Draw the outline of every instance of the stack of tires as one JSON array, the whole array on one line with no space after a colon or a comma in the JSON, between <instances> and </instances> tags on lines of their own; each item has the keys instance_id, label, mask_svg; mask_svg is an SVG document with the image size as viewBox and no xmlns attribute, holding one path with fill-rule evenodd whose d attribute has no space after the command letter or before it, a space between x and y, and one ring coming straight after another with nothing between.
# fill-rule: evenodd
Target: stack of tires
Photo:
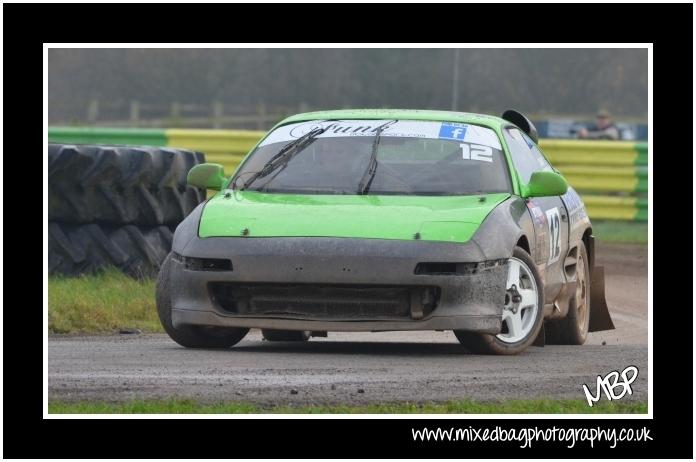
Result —
<instances>
[{"instance_id":1,"label":"stack of tires","mask_svg":"<svg viewBox=\"0 0 696 462\"><path fill-rule=\"evenodd\" d=\"M172 234L177 225L199 204L205 199L205 190L188 186L186 180L188 172L193 166L204 162L204 154L192 151L148 146L121 146L48 144L48 265L50 274L74 275L97 272L107 267L115 267L128 274L137 277L154 276L171 248Z\"/></svg>"}]
</instances>

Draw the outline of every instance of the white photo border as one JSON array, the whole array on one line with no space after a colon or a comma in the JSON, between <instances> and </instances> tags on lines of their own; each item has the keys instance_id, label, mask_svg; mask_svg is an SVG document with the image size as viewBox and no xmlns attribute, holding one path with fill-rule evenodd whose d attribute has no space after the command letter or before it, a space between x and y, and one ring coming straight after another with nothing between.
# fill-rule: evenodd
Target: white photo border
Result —
<instances>
[{"instance_id":1,"label":"white photo border","mask_svg":"<svg viewBox=\"0 0 696 462\"><path fill-rule=\"evenodd\" d=\"M187 48L210 49L239 48L453 48L500 48L533 49L566 48L570 49L589 48L618 48L647 49L648 53L648 414L642 414L48 414L48 408L48 197L47 188L43 188L43 327L44 331L43 346L43 419L50 419L243 419L412 419L416 418L431 419L465 419L480 420L513 419L653 419L653 124L653 43L448 43L216 43L43 43L43 135L44 145L43 168L43 183L48 184L48 50L55 48ZM0 240L2 237L2 222L0 217ZM696 262L696 246L693 256ZM2 382L0 377L0 393L2 390ZM696 196L696 183L693 190ZM696 203L693 210L696 216ZM693 238L696 242L696 230Z\"/></svg>"}]
</instances>

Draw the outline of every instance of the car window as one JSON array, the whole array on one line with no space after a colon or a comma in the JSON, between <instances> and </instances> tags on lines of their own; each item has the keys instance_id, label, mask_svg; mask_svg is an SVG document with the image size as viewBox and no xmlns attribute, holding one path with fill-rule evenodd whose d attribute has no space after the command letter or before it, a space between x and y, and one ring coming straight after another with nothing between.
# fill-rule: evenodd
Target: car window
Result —
<instances>
[{"instance_id":1,"label":"car window","mask_svg":"<svg viewBox=\"0 0 696 462\"><path fill-rule=\"evenodd\" d=\"M504 130L504 136L508 145L512 158L513 163L523 182L528 183L533 173L537 171L553 171L553 167L548 162L533 141L525 134L517 128L509 127Z\"/></svg>"},{"instance_id":2,"label":"car window","mask_svg":"<svg viewBox=\"0 0 696 462\"><path fill-rule=\"evenodd\" d=\"M254 182L247 188L251 190L280 193L327 194L356 194L368 168L378 128L383 126L377 148L377 166L368 194L403 195L462 195L511 191L509 175L500 139L492 129L480 126L442 122L403 120L344 120L303 122L279 127L267 136L239 169L232 184L242 184L235 179L243 181L262 169L265 164L288 143L317 127L327 128L310 143L292 156L290 162Z\"/></svg>"}]
</instances>

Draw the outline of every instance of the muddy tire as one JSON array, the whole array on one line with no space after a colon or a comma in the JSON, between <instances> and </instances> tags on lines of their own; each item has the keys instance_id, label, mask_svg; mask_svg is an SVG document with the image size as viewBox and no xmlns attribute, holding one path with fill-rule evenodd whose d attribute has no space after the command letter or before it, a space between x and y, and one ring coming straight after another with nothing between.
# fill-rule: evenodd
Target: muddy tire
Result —
<instances>
[{"instance_id":1,"label":"muddy tire","mask_svg":"<svg viewBox=\"0 0 696 462\"><path fill-rule=\"evenodd\" d=\"M303 342L308 341L311 335L311 331L302 331L280 330L262 329L262 335L265 340L270 341Z\"/></svg>"},{"instance_id":2,"label":"muddy tire","mask_svg":"<svg viewBox=\"0 0 696 462\"><path fill-rule=\"evenodd\" d=\"M91 224L84 225L49 222L48 229L48 264L49 274L58 274L68 276L76 276L81 274L98 272L110 267L114 267L134 277L154 277L164 259L171 250L172 240L172 231L168 226L145 227L132 225L114 226Z\"/></svg>"},{"instance_id":3,"label":"muddy tire","mask_svg":"<svg viewBox=\"0 0 696 462\"><path fill-rule=\"evenodd\" d=\"M571 299L567 316L561 319L550 320L545 323L545 327L546 343L551 344L574 345L583 345L587 339L589 329L591 289L590 284L589 262L585 245L581 242L578 249L578 258L576 270L577 282L575 297Z\"/></svg>"},{"instance_id":4,"label":"muddy tire","mask_svg":"<svg viewBox=\"0 0 696 462\"><path fill-rule=\"evenodd\" d=\"M503 331L498 334L486 334L464 331L454 331L455 335L461 344L473 353L480 354L511 355L520 353L530 346L536 339L543 325L543 284L534 262L529 254L523 248L515 247L512 258L508 264L508 279L506 283L506 288L510 289L513 282L522 301L515 302L508 289L506 293L506 304L503 319ZM516 281L512 271L513 263L518 269ZM513 321L516 317L519 312L519 321ZM512 308L516 314L512 316Z\"/></svg>"},{"instance_id":5,"label":"muddy tire","mask_svg":"<svg viewBox=\"0 0 696 462\"><path fill-rule=\"evenodd\" d=\"M188 186L186 182L188 171L194 166L204 162L204 154L185 150L147 146L124 146L48 144L48 207L49 221L59 221L67 223L90 223L95 222L118 225L131 224L152 226L178 224L200 203L205 199L205 190Z\"/></svg>"},{"instance_id":6,"label":"muddy tire","mask_svg":"<svg viewBox=\"0 0 696 462\"><path fill-rule=\"evenodd\" d=\"M171 339L180 345L189 348L228 348L236 344L243 339L250 329L244 328L231 328L199 326L182 326L174 327L172 323L171 314L170 280L169 273L171 262L171 253L165 259L158 276L156 286L156 303L159 318L164 329Z\"/></svg>"}]
</instances>

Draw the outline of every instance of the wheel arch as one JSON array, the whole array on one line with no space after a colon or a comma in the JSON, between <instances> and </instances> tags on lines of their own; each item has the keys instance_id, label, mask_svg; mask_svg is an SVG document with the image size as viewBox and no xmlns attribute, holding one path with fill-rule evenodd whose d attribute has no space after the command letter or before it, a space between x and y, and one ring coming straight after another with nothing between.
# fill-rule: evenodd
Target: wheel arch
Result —
<instances>
[{"instance_id":1,"label":"wheel arch","mask_svg":"<svg viewBox=\"0 0 696 462\"><path fill-rule=\"evenodd\" d=\"M517 244L534 258L535 249L534 234L534 228L525 200L517 196L512 196L492 210L482 223L472 239L481 249L483 254L487 259L510 258Z\"/></svg>"},{"instance_id":2,"label":"wheel arch","mask_svg":"<svg viewBox=\"0 0 696 462\"><path fill-rule=\"evenodd\" d=\"M531 255L529 241L526 235L522 234L517 241L516 246L523 248L525 251Z\"/></svg>"}]
</instances>

